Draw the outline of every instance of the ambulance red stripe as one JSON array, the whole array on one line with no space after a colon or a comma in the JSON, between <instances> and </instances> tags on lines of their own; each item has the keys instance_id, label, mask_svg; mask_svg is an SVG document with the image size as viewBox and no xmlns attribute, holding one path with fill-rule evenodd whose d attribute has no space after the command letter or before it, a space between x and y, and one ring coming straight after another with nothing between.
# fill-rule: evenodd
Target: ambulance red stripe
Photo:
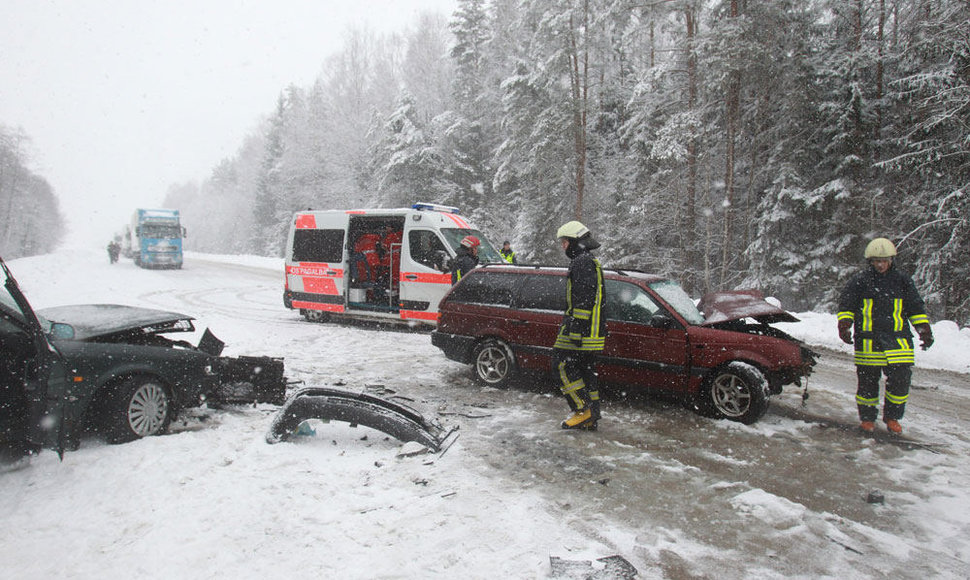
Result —
<instances>
[{"instance_id":1,"label":"ambulance red stripe","mask_svg":"<svg viewBox=\"0 0 970 580\"><path fill-rule=\"evenodd\" d=\"M427 283L446 284L451 285L451 274L415 272L402 272L400 276L400 281L403 283L410 283L414 282L419 283Z\"/></svg>"},{"instance_id":2,"label":"ambulance red stripe","mask_svg":"<svg viewBox=\"0 0 970 580\"><path fill-rule=\"evenodd\" d=\"M461 228L466 229L471 229L468 223L464 219L454 214L446 213L442 215L444 215L449 218L454 222Z\"/></svg>"}]
</instances>

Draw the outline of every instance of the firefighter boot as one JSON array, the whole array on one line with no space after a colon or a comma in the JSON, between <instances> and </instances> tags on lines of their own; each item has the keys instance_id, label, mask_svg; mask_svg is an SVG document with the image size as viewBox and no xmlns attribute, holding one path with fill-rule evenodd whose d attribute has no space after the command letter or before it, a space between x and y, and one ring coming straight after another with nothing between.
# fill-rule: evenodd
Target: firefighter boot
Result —
<instances>
[{"instance_id":1,"label":"firefighter boot","mask_svg":"<svg viewBox=\"0 0 970 580\"><path fill-rule=\"evenodd\" d=\"M871 421L862 421L860 424L860 428L863 432L870 433L874 432L875 428L875 422Z\"/></svg>"},{"instance_id":2,"label":"firefighter boot","mask_svg":"<svg viewBox=\"0 0 970 580\"><path fill-rule=\"evenodd\" d=\"M572 415L562 422L561 427L564 429L583 429L591 424L595 424L589 406L587 406L582 409L575 411Z\"/></svg>"},{"instance_id":3,"label":"firefighter boot","mask_svg":"<svg viewBox=\"0 0 970 580\"><path fill-rule=\"evenodd\" d=\"M599 400L596 398L591 401L589 407L591 414L590 420L581 427L584 430L593 431L597 431L598 421L601 417Z\"/></svg>"},{"instance_id":4,"label":"firefighter boot","mask_svg":"<svg viewBox=\"0 0 970 580\"><path fill-rule=\"evenodd\" d=\"M890 419L885 420L886 426L889 431L894 434L901 434L902 428L900 424L897 420Z\"/></svg>"}]
</instances>

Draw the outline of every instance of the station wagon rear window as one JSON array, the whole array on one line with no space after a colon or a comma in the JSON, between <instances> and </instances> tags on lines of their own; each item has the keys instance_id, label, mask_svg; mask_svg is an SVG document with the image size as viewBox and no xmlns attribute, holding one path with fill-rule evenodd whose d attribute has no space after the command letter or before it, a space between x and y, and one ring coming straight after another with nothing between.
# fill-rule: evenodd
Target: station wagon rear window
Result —
<instances>
[{"instance_id":1,"label":"station wagon rear window","mask_svg":"<svg viewBox=\"0 0 970 580\"><path fill-rule=\"evenodd\" d=\"M559 275L530 275L525 277L519 292L516 307L526 309L555 311L561 313L567 309L566 294L567 277Z\"/></svg>"},{"instance_id":2,"label":"station wagon rear window","mask_svg":"<svg viewBox=\"0 0 970 580\"><path fill-rule=\"evenodd\" d=\"M465 277L459 285L455 287L450 296L449 301L505 306L511 306L513 287L522 277L507 273L488 272L479 274L474 272Z\"/></svg>"}]
</instances>

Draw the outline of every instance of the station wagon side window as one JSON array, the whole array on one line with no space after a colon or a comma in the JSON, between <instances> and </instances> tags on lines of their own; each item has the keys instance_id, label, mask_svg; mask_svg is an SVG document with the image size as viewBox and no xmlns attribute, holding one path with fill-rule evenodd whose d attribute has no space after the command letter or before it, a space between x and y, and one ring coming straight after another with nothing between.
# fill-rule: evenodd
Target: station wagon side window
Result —
<instances>
[{"instance_id":1,"label":"station wagon side window","mask_svg":"<svg viewBox=\"0 0 970 580\"><path fill-rule=\"evenodd\" d=\"M613 320L645 324L649 324L655 314L664 312L660 305L643 289L633 283L607 279L605 283L605 298L603 310L604 317L608 320Z\"/></svg>"},{"instance_id":2,"label":"station wagon side window","mask_svg":"<svg viewBox=\"0 0 970 580\"><path fill-rule=\"evenodd\" d=\"M517 277L512 274L496 272L472 272L462 278L461 282L451 292L449 300L455 302L463 302L507 307L511 305L513 287L517 281Z\"/></svg>"},{"instance_id":3,"label":"station wagon side window","mask_svg":"<svg viewBox=\"0 0 970 580\"><path fill-rule=\"evenodd\" d=\"M562 313L567 309L566 295L566 277L559 275L527 275L519 288L515 305L517 308L550 311Z\"/></svg>"},{"instance_id":4,"label":"station wagon side window","mask_svg":"<svg viewBox=\"0 0 970 580\"><path fill-rule=\"evenodd\" d=\"M343 252L344 230L340 229L298 229L294 231L293 248L293 262L315 262L338 263L343 261Z\"/></svg>"}]
</instances>

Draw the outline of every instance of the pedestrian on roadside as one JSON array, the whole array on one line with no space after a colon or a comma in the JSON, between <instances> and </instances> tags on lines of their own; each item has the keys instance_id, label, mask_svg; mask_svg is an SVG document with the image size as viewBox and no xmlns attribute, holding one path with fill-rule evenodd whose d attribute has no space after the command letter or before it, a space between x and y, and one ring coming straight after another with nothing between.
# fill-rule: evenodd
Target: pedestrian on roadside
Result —
<instances>
[{"instance_id":1,"label":"pedestrian on roadside","mask_svg":"<svg viewBox=\"0 0 970 580\"><path fill-rule=\"evenodd\" d=\"M112 264L116 263L118 261L120 252L120 245L115 241L113 240L109 242L107 247L107 251L109 255L109 263Z\"/></svg>"},{"instance_id":2,"label":"pedestrian on roadside","mask_svg":"<svg viewBox=\"0 0 970 580\"><path fill-rule=\"evenodd\" d=\"M561 391L573 413L561 423L562 429L577 429L596 430L601 415L596 373L596 358L604 348L606 332L602 312L604 285L602 268L599 262L590 252L600 245L592 236L588 228L578 221L570 221L560 227L556 235L566 255L570 260L566 292L567 308L554 347L553 365L561 384Z\"/></svg>"},{"instance_id":3,"label":"pedestrian on roadside","mask_svg":"<svg viewBox=\"0 0 970 580\"><path fill-rule=\"evenodd\" d=\"M861 428L864 432L873 432L878 414L880 381L884 373L886 378L883 412L883 421L891 433L898 434L903 431L899 422L903 417L911 383L911 368L915 362L914 345L910 324L917 330L923 350L930 347L934 341L924 302L910 277L895 268L894 261L897 251L893 243L885 238L875 238L867 245L864 255L869 264L866 269L852 277L841 293L837 314L839 336L843 342L855 345L854 359L858 381L856 398Z\"/></svg>"}]
</instances>

